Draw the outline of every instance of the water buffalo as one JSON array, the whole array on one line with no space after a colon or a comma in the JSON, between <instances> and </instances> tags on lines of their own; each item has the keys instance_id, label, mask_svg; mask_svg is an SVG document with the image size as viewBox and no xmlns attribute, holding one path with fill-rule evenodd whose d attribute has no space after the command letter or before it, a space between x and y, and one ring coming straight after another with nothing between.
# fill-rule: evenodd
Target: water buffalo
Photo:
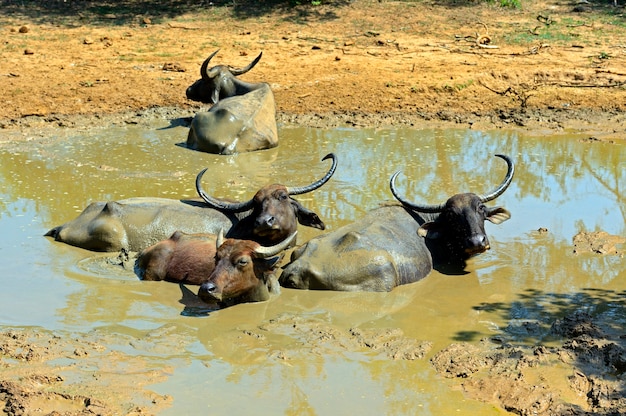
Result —
<instances>
[{"instance_id":1,"label":"water buffalo","mask_svg":"<svg viewBox=\"0 0 626 416\"><path fill-rule=\"evenodd\" d=\"M336 169L337 163L335 156L331 152L322 159L332 158L331 168L321 179L305 187L289 187L275 184L262 187L251 200L241 203L228 202L208 196L201 186L201 180L206 169L198 174L196 184L198 192L209 205L219 211L242 215L241 219L227 232L227 237L254 241L266 246L272 246L284 240L296 231L298 223L320 229L324 229L325 225L315 212L307 209L290 196L310 192L320 187L330 179ZM195 284L204 282L215 265L214 260L214 247L216 236L208 234L188 234L177 231L169 239L161 241L145 249L138 255L135 265L135 272L142 280L162 280ZM295 238L290 242L295 245Z\"/></svg>"},{"instance_id":2,"label":"water buffalo","mask_svg":"<svg viewBox=\"0 0 626 416\"><path fill-rule=\"evenodd\" d=\"M51 229L44 235L52 237L57 241L93 251L110 252L123 250L138 251L170 236L179 229L191 233L216 233L221 229L230 229L238 220L235 214L211 209L201 200L177 200L162 198L138 197L118 201L94 202L87 206L78 217L66 223Z\"/></svg>"},{"instance_id":3,"label":"water buffalo","mask_svg":"<svg viewBox=\"0 0 626 416\"><path fill-rule=\"evenodd\" d=\"M298 202L292 196L311 192L321 187L331 178L337 168L337 158L333 153L329 153L321 160L332 159L331 167L323 177L307 186L297 187L289 187L279 184L268 185L260 189L250 200L243 202L228 202L208 196L201 186L201 180L206 170L201 171L196 178L196 188L201 198L210 206L222 212L239 213L245 213L241 220L226 233L227 238L247 239L255 241L262 245L273 245L285 239L291 234L297 230L297 223L307 226L323 230L325 229L325 224L316 213L306 208Z\"/></svg>"},{"instance_id":4,"label":"water buffalo","mask_svg":"<svg viewBox=\"0 0 626 416\"><path fill-rule=\"evenodd\" d=\"M218 51L214 51L203 63L200 70L201 78L188 87L186 94L188 98L197 101L214 104L207 112L197 112L191 123L186 144L188 148L205 152L224 155L272 148L278 146L278 138L275 114L275 103L273 93L267 83L251 83L240 80L236 76L247 72L259 62L262 52L246 67L239 69L219 64L209 69L208 64Z\"/></svg>"},{"instance_id":5,"label":"water buffalo","mask_svg":"<svg viewBox=\"0 0 626 416\"><path fill-rule=\"evenodd\" d=\"M510 213L502 207L488 207L483 204L493 200L503 193L511 183L514 172L514 164L507 155L496 155L506 161L508 169L504 180L495 190L484 196L468 193L454 195L441 205L422 205L411 203L400 196L395 186L396 173L391 177L390 184L391 191L400 204L382 206L372 211L360 220L329 233L315 238L293 251L290 263L286 265L279 280L284 287L303 289L320 289L346 291L389 291L397 286L418 281L430 273L433 268L446 272L461 273L468 258L488 250L490 246L484 228L485 219L497 225L510 218Z\"/></svg>"},{"instance_id":6,"label":"water buffalo","mask_svg":"<svg viewBox=\"0 0 626 416\"><path fill-rule=\"evenodd\" d=\"M211 60L220 50L216 50L205 60L201 66L200 71L201 78L193 83L186 91L187 98L191 100L209 104L215 104L222 99L230 97L243 95L263 85L258 83L250 83L237 79L236 76L244 74L251 70L260 60L262 56L262 52L249 64L242 68L235 68L223 65L218 65L209 69L208 66Z\"/></svg>"},{"instance_id":7,"label":"water buffalo","mask_svg":"<svg viewBox=\"0 0 626 416\"><path fill-rule=\"evenodd\" d=\"M282 256L281 252L290 246L297 233L293 233L280 243L266 248L255 242L248 240L228 239L224 240L220 234L217 239L216 244L215 267L207 281L202 284L198 291L198 297L208 303L217 303L221 306L228 306L239 303L264 301L269 299L271 294L276 294L280 292L280 287L274 274L278 263Z\"/></svg>"},{"instance_id":8,"label":"water buffalo","mask_svg":"<svg viewBox=\"0 0 626 416\"><path fill-rule=\"evenodd\" d=\"M324 229L325 225L315 213L306 208L289 196L307 193L319 188L331 178L337 166L336 157L332 153L325 156L322 160L332 158L331 168L321 179L303 187L288 187L281 185L269 185L260 189L250 201L233 203L208 196L201 187L201 179L206 170L201 171L196 177L196 187L203 200L176 200L160 198L132 198L120 201L98 202L92 203L75 219L48 231L45 235L52 237L57 241L95 251L140 251L160 241L169 238L176 231L182 231L186 233L208 233L215 234L221 229L226 229L228 237L253 239L263 244L272 245L285 238L296 229L298 223L320 229Z\"/></svg>"}]
</instances>

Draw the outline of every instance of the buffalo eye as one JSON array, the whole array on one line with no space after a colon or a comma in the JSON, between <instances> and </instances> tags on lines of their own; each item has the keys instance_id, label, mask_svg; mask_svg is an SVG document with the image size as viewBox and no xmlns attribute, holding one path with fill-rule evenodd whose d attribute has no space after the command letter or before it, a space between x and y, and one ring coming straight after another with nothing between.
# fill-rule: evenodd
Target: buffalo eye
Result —
<instances>
[{"instance_id":1,"label":"buffalo eye","mask_svg":"<svg viewBox=\"0 0 626 416\"><path fill-rule=\"evenodd\" d=\"M245 257L244 257L237 259L236 264L236 266L239 268L243 268L247 266L249 262L249 259Z\"/></svg>"},{"instance_id":2,"label":"buffalo eye","mask_svg":"<svg viewBox=\"0 0 626 416\"><path fill-rule=\"evenodd\" d=\"M480 204L478 207L478 213L485 217L487 210L487 209L485 205L484 204Z\"/></svg>"}]
</instances>

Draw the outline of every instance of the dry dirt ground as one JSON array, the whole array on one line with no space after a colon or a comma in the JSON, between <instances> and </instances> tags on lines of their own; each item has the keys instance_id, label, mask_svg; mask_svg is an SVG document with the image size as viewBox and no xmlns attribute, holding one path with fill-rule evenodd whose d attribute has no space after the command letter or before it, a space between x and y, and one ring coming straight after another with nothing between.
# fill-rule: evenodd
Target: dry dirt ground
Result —
<instances>
[{"instance_id":1,"label":"dry dirt ground","mask_svg":"<svg viewBox=\"0 0 626 416\"><path fill-rule=\"evenodd\" d=\"M185 90L199 75L200 64L209 53L221 49L213 62L243 67L262 51L262 61L243 79L269 82L275 94L279 122L315 126L457 125L479 129L516 128L539 134L567 130L583 132L600 140L626 139L626 18L622 0L616 7L612 1L521 1L521 8L501 7L495 3L452 1L322 1L319 6L308 2L254 1L220 2L173 0L169 2L64 0L50 1L0 0L0 82L3 104L0 108L0 142L3 130L82 127L110 123L139 123L158 117L167 119L192 114L203 106L185 99ZM468 395L522 415L626 414L623 380L626 362L623 339L580 313L553 324L553 332L564 340L557 346L525 349L491 341L479 346L455 344L431 357L434 367L446 377L456 378ZM88 362L108 363L135 358L112 356L94 335L75 339L23 329L0 332L0 405L6 414L143 414L156 412L172 399L143 391L132 378L112 380L87 375L78 393L46 362L70 356L67 370ZM566 402L548 381L530 385L523 377L528 369L556 363L573 366L570 393L582 399L576 405ZM617 374L613 384L592 374ZM160 374L145 383L159 381Z\"/></svg>"},{"instance_id":2,"label":"dry dirt ground","mask_svg":"<svg viewBox=\"0 0 626 416\"><path fill-rule=\"evenodd\" d=\"M623 5L615 7L610 0L583 2L563 0L521 1L521 8L501 7L493 3L454 1L322 1L320 5L294 5L295 1L236 2L173 0L158 5L140 0L112 2L80 0L32 1L2 0L0 18L0 79L4 104L0 109L0 127L7 129L47 124L61 126L117 121L140 122L141 117L171 117L184 109L189 115L201 107L185 98L185 90L199 75L200 63L214 50L221 49L213 62L242 67L263 51L261 62L243 79L268 82L275 92L278 120L314 126L350 125L361 126L398 125L423 125L440 122L475 128L510 127L539 131L571 129L602 138L625 138L626 117L626 21Z\"/></svg>"}]
</instances>

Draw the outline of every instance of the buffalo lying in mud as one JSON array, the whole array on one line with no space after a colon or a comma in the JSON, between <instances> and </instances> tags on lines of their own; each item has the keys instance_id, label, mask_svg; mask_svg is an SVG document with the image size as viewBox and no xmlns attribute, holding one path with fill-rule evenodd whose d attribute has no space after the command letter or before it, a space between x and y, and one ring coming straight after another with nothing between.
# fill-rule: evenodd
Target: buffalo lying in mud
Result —
<instances>
[{"instance_id":1,"label":"buffalo lying in mud","mask_svg":"<svg viewBox=\"0 0 626 416\"><path fill-rule=\"evenodd\" d=\"M197 175L196 185L198 192L209 205L217 210L234 214L244 211L243 217L227 232L227 237L257 242L261 245L270 246L277 244L296 232L298 223L319 229L325 229L325 225L316 213L306 208L294 199L292 195L304 194L319 188L329 180L336 169L337 163L335 156L331 152L321 160L332 158L332 164L328 172L320 179L307 186L299 187L288 187L276 184L263 187L247 202L227 202L208 196L201 186L201 180L206 169ZM216 236L211 234L186 234L177 230L169 239L161 241L143 250L138 256L135 266L136 273L144 280L162 280L194 284L200 284L206 280L214 267L214 247ZM295 244L295 239L291 239L291 244Z\"/></svg>"},{"instance_id":2,"label":"buffalo lying in mud","mask_svg":"<svg viewBox=\"0 0 626 416\"><path fill-rule=\"evenodd\" d=\"M307 193L319 188L331 178L337 166L337 162L334 154L328 154L321 160L332 159L331 168L321 179L303 187L288 187L281 185L269 185L258 191L252 199L246 202L233 203L208 196L199 184L206 169L198 174L196 182L197 190L204 201L140 197L117 201L95 202L91 204L74 220L53 228L45 234L58 241L89 250L110 252L123 250L140 251L151 245L168 238L176 231L188 233L206 233L215 234L222 229L229 230L226 236L234 238L251 238L261 243L270 245L280 241L296 230L297 223L317 228L324 229L325 225L315 213L305 208L290 196Z\"/></svg>"},{"instance_id":3,"label":"buffalo lying in mud","mask_svg":"<svg viewBox=\"0 0 626 416\"><path fill-rule=\"evenodd\" d=\"M246 73L256 65L261 58L262 52L246 67L238 69L223 65L218 65L209 69L208 64L218 51L214 51L203 63L200 70L201 78L188 87L186 94L189 99L214 105L206 112L198 112L192 120L186 144L188 148L205 152L224 155L272 148L278 146L278 138L275 114L275 103L273 93L267 83L251 83L240 80L236 76Z\"/></svg>"},{"instance_id":4,"label":"buffalo lying in mud","mask_svg":"<svg viewBox=\"0 0 626 416\"><path fill-rule=\"evenodd\" d=\"M499 224L510 218L510 213L502 207L488 207L483 204L500 196L510 186L514 173L514 164L508 156L496 155L506 161L508 168L505 178L496 189L484 196L468 193L454 195L441 205L421 205L408 202L398 194L394 183L399 171L391 177L390 186L392 193L401 204L383 206L370 212L360 220L329 233L315 238L293 252L290 263L286 265L280 278L280 283L285 287L303 289L320 289L346 291L389 291L397 286L418 281L430 273L432 269L461 272L467 259L491 248L484 229L484 220Z\"/></svg>"},{"instance_id":5,"label":"buffalo lying in mud","mask_svg":"<svg viewBox=\"0 0 626 416\"><path fill-rule=\"evenodd\" d=\"M198 291L198 297L208 303L217 303L221 306L228 306L239 303L264 301L269 299L271 294L276 294L280 292L280 288L274 272L282 256L282 251L289 247L295 239L295 232L284 240L275 245L268 247L262 246L255 242L248 240L228 239L224 240L220 234L216 242L215 266L209 277L200 287Z\"/></svg>"},{"instance_id":6,"label":"buffalo lying in mud","mask_svg":"<svg viewBox=\"0 0 626 416\"><path fill-rule=\"evenodd\" d=\"M44 235L52 237L57 241L89 250L104 252L111 252L123 250L138 251L170 236L177 230L193 233L216 233L221 229L228 229L238 221L235 215L211 209L202 201L190 200L177 200L162 198L138 197L118 201L94 202L87 206L78 217L66 223L51 229Z\"/></svg>"},{"instance_id":7,"label":"buffalo lying in mud","mask_svg":"<svg viewBox=\"0 0 626 416\"><path fill-rule=\"evenodd\" d=\"M333 175L337 166L337 159L332 152L323 157L322 160L331 159L332 163L326 174L318 180L308 185L299 187L290 187L279 184L268 185L260 189L250 200L242 202L229 202L209 196L201 186L201 181L206 169L199 173L196 180L196 189L203 200L211 207L222 212L237 213L242 213L241 220L226 233L227 238L247 239L255 241L262 245L273 245L283 240L297 230L298 223L307 226L323 230L325 229L325 224L316 213L308 209L292 197L311 192L323 186Z\"/></svg>"}]
</instances>

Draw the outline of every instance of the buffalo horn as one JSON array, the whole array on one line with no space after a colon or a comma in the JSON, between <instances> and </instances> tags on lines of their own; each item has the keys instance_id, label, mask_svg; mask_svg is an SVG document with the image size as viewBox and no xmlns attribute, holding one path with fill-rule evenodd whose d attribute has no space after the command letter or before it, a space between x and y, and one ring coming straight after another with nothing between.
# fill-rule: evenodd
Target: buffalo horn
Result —
<instances>
[{"instance_id":1,"label":"buffalo horn","mask_svg":"<svg viewBox=\"0 0 626 416\"><path fill-rule=\"evenodd\" d=\"M392 176L390 180L390 188L392 193L397 200L407 207L418 212L429 213L437 213L442 211L446 204L434 205L422 205L409 202L399 195L395 186L395 179L400 173L400 171L396 171ZM511 182L514 174L514 164L508 156L500 154L494 155L501 158L506 161L508 168L507 173L503 181L495 190L484 196L479 196L481 202L487 202L493 200L502 194L507 189Z\"/></svg>"},{"instance_id":2,"label":"buffalo horn","mask_svg":"<svg viewBox=\"0 0 626 416\"><path fill-rule=\"evenodd\" d=\"M196 181L196 189L199 195L207 204L216 209L224 211L239 212L247 211L253 207L254 200L252 199L245 202L227 202L210 196L202 189L201 182L202 177L208 168L204 168L197 176ZM287 187L287 190L290 195L298 195L310 192L322 186L331 178L335 171L337 166L337 161L336 156L332 153L328 153L321 161L331 158L332 160L332 164L328 172L319 180L307 186L301 187Z\"/></svg>"},{"instance_id":3,"label":"buffalo horn","mask_svg":"<svg viewBox=\"0 0 626 416\"><path fill-rule=\"evenodd\" d=\"M262 51L252 62L245 67L241 68L235 68L229 67L229 69L233 75L240 75L245 73L252 69L259 61L260 60L262 56Z\"/></svg>"},{"instance_id":4,"label":"buffalo horn","mask_svg":"<svg viewBox=\"0 0 626 416\"><path fill-rule=\"evenodd\" d=\"M236 212L242 212L252 208L253 204L253 198L246 202L228 202L217 199L210 196L206 194L201 185L201 181L202 177L208 168L204 168L197 176L196 181L196 189L199 195L207 204L216 209L221 210Z\"/></svg>"},{"instance_id":5,"label":"buffalo horn","mask_svg":"<svg viewBox=\"0 0 626 416\"><path fill-rule=\"evenodd\" d=\"M331 158L332 160L332 164L329 170L324 177L317 181L307 186L299 187L287 187L287 190L290 195L298 195L310 192L319 188L327 182L331 178L335 171L337 166L337 161L336 156L332 153L328 153L321 161Z\"/></svg>"},{"instance_id":6,"label":"buffalo horn","mask_svg":"<svg viewBox=\"0 0 626 416\"><path fill-rule=\"evenodd\" d=\"M202 78L211 78L207 72L208 65L210 61L219 51L219 49L215 51L202 63L201 67L200 72Z\"/></svg>"},{"instance_id":7,"label":"buffalo horn","mask_svg":"<svg viewBox=\"0 0 626 416\"><path fill-rule=\"evenodd\" d=\"M221 228L217 236L216 241L216 249L220 249L218 248L223 244L224 240L224 233L222 228Z\"/></svg>"},{"instance_id":8,"label":"buffalo horn","mask_svg":"<svg viewBox=\"0 0 626 416\"><path fill-rule=\"evenodd\" d=\"M275 245L271 246L260 246L255 250L255 254L261 258L266 258L274 256L288 247L297 234L297 230L289 236L284 240Z\"/></svg>"},{"instance_id":9,"label":"buffalo horn","mask_svg":"<svg viewBox=\"0 0 626 416\"><path fill-rule=\"evenodd\" d=\"M505 160L507 164L507 173L504 179L500 185L494 190L488 194L484 196L479 196L481 202L487 202L495 199L503 193L507 189L511 182L513 178L515 169L513 161L511 160L509 156L501 154L494 155Z\"/></svg>"}]
</instances>

